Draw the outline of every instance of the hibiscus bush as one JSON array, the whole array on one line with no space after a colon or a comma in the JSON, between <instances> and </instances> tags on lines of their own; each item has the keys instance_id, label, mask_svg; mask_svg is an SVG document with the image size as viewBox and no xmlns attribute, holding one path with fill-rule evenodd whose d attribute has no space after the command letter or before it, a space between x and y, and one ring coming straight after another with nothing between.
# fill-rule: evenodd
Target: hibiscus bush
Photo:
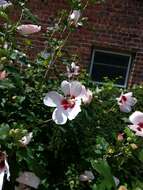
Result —
<instances>
[{"instance_id":1,"label":"hibiscus bush","mask_svg":"<svg viewBox=\"0 0 143 190\"><path fill-rule=\"evenodd\" d=\"M83 25L86 19L81 15L86 9L90 2L84 2L77 0L69 0L71 11L63 10L51 25L47 27L47 31L45 31L45 49L36 56L34 60L29 59L27 48L30 48L31 41L30 36L42 31L38 24L38 20L26 6L26 1L13 1L9 2L2 0L0 3L0 16L1 20L0 37L0 113L1 120L0 125L0 189L9 190L37 189L42 190L111 190L143 190L143 184L142 180L143 172L143 109L142 96L143 86L134 86L130 89L123 89L117 88L110 80L101 86L97 86L84 71L79 68L78 59L74 55L69 56L64 48L70 37L70 34ZM19 14L16 22L11 19L11 11L15 8L19 9ZM24 19L30 20L29 24L24 23ZM23 35L26 40L22 43Z\"/></svg>"}]
</instances>

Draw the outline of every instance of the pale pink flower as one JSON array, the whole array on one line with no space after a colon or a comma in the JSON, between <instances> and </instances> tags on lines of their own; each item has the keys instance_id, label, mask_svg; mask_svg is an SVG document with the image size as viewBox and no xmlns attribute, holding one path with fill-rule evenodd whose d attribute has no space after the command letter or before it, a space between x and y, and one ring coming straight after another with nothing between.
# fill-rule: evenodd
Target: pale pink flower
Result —
<instances>
[{"instance_id":1,"label":"pale pink flower","mask_svg":"<svg viewBox=\"0 0 143 190\"><path fill-rule=\"evenodd\" d=\"M2 0L0 0L0 8L3 8L4 9L12 5L12 3L8 1Z\"/></svg>"},{"instance_id":2,"label":"pale pink flower","mask_svg":"<svg viewBox=\"0 0 143 190\"><path fill-rule=\"evenodd\" d=\"M123 141L124 139L124 133L119 133L117 136L117 140L119 141Z\"/></svg>"},{"instance_id":3,"label":"pale pink flower","mask_svg":"<svg viewBox=\"0 0 143 190\"><path fill-rule=\"evenodd\" d=\"M33 136L33 133L31 132L27 134L28 135L23 136L21 140L18 141L20 142L22 146L27 146L30 142Z\"/></svg>"},{"instance_id":4,"label":"pale pink flower","mask_svg":"<svg viewBox=\"0 0 143 190\"><path fill-rule=\"evenodd\" d=\"M66 67L67 68L67 72L68 78L72 78L71 77L79 75L79 66L78 66L73 62L72 61L71 65Z\"/></svg>"},{"instance_id":5,"label":"pale pink flower","mask_svg":"<svg viewBox=\"0 0 143 190\"><path fill-rule=\"evenodd\" d=\"M94 180L95 177L94 176L92 172L93 171L91 171L85 170L87 171L83 171L85 172L79 176L79 180L82 182L87 182L85 181L92 182L90 181Z\"/></svg>"},{"instance_id":6,"label":"pale pink flower","mask_svg":"<svg viewBox=\"0 0 143 190\"><path fill-rule=\"evenodd\" d=\"M56 124L65 124L67 121L67 119L72 120L76 117L81 110L80 106L81 104L81 99L80 95L82 90L82 86L80 82L76 81L69 82L65 81L64 80L61 84L61 89L64 94L64 96L60 94L55 91L48 92L44 99L44 104L47 106L52 107L56 107L52 115L52 118Z\"/></svg>"},{"instance_id":7,"label":"pale pink flower","mask_svg":"<svg viewBox=\"0 0 143 190\"><path fill-rule=\"evenodd\" d=\"M139 111L135 111L129 118L130 122L134 125L129 125L128 127L132 130L136 132L134 133L138 136L142 136L143 138L143 113Z\"/></svg>"},{"instance_id":8,"label":"pale pink flower","mask_svg":"<svg viewBox=\"0 0 143 190\"><path fill-rule=\"evenodd\" d=\"M88 104L92 101L93 95L92 91L88 89L84 88L86 87L82 85L82 91L80 95L81 98L84 104Z\"/></svg>"},{"instance_id":9,"label":"pale pink flower","mask_svg":"<svg viewBox=\"0 0 143 190\"><path fill-rule=\"evenodd\" d=\"M0 71L0 80L4 80L5 79L7 75L5 69L4 71Z\"/></svg>"},{"instance_id":10,"label":"pale pink flower","mask_svg":"<svg viewBox=\"0 0 143 190\"><path fill-rule=\"evenodd\" d=\"M27 171L26 171L22 173L21 172L18 178L16 180L18 183L23 184L30 187L37 189L38 189L39 183L40 185L40 181L39 177L37 177L34 173Z\"/></svg>"},{"instance_id":11,"label":"pale pink flower","mask_svg":"<svg viewBox=\"0 0 143 190\"><path fill-rule=\"evenodd\" d=\"M6 158L7 157L5 152L0 151L0 190L2 190L3 186L4 175L6 174L7 176L7 180L11 180L9 179L10 177L9 166L7 161Z\"/></svg>"},{"instance_id":12,"label":"pale pink flower","mask_svg":"<svg viewBox=\"0 0 143 190\"><path fill-rule=\"evenodd\" d=\"M120 108L120 111L125 112L127 113L131 111L133 105L134 107L135 103L136 105L137 99L133 97L132 98L133 94L132 92L128 92L128 93L123 94L123 92L119 98L117 98L118 104Z\"/></svg>"},{"instance_id":13,"label":"pale pink flower","mask_svg":"<svg viewBox=\"0 0 143 190\"><path fill-rule=\"evenodd\" d=\"M78 22L81 16L81 11L79 10L72 10L74 11L70 14L69 19L71 23L72 24L74 24L77 28L78 26L79 25L80 25Z\"/></svg>"},{"instance_id":14,"label":"pale pink flower","mask_svg":"<svg viewBox=\"0 0 143 190\"><path fill-rule=\"evenodd\" d=\"M30 24L24 24L26 25L21 25L17 27L17 31L22 35L28 35L39 32L41 30L41 26Z\"/></svg>"}]
</instances>

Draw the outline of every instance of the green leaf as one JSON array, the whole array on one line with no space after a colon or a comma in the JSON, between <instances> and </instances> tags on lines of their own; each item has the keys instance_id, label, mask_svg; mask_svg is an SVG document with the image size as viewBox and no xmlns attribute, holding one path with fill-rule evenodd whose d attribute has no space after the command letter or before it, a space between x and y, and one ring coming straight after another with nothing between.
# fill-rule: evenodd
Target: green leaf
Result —
<instances>
[{"instance_id":1,"label":"green leaf","mask_svg":"<svg viewBox=\"0 0 143 190\"><path fill-rule=\"evenodd\" d=\"M11 83L12 82L6 79L5 80L1 80L0 83L0 89L8 89L15 88L15 86Z\"/></svg>"},{"instance_id":2,"label":"green leaf","mask_svg":"<svg viewBox=\"0 0 143 190\"><path fill-rule=\"evenodd\" d=\"M3 140L7 138L10 128L8 124L2 123L0 126L0 140Z\"/></svg>"},{"instance_id":3,"label":"green leaf","mask_svg":"<svg viewBox=\"0 0 143 190\"><path fill-rule=\"evenodd\" d=\"M115 182L114 181L113 176L111 172L110 166L108 164L106 160L92 160L91 163L92 167L100 174L103 179L101 183L101 184L98 185L98 190L105 190L103 189L111 190L112 187L116 188Z\"/></svg>"},{"instance_id":4,"label":"green leaf","mask_svg":"<svg viewBox=\"0 0 143 190\"><path fill-rule=\"evenodd\" d=\"M6 13L4 11L0 10L0 17L1 17L8 21L8 17Z\"/></svg>"},{"instance_id":5,"label":"green leaf","mask_svg":"<svg viewBox=\"0 0 143 190\"><path fill-rule=\"evenodd\" d=\"M143 151L142 149L139 153L138 157L141 162L143 162Z\"/></svg>"}]
</instances>

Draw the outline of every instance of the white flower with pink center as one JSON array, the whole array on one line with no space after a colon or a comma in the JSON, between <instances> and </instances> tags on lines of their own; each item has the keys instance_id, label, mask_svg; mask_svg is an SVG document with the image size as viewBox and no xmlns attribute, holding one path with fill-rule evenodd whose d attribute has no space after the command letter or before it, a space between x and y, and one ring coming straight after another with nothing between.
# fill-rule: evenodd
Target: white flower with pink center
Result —
<instances>
[{"instance_id":1,"label":"white flower with pink center","mask_svg":"<svg viewBox=\"0 0 143 190\"><path fill-rule=\"evenodd\" d=\"M82 91L82 86L80 82L76 81L69 82L67 81L63 81L61 84L61 89L64 94L64 96L60 94L55 91L48 92L44 99L44 104L47 106L52 107L56 107L52 115L52 118L56 124L60 124L62 125L66 123L68 119L71 120L75 119L75 118L81 110L80 106L81 104L81 97L80 95Z\"/></svg>"},{"instance_id":2,"label":"white flower with pink center","mask_svg":"<svg viewBox=\"0 0 143 190\"><path fill-rule=\"evenodd\" d=\"M136 105L137 99L133 97L133 93L132 92L128 92L128 93L123 94L123 92L119 98L117 98L118 104L120 108L120 111L125 112L127 113L131 111L133 105L134 107L135 103Z\"/></svg>"},{"instance_id":3,"label":"white flower with pink center","mask_svg":"<svg viewBox=\"0 0 143 190\"><path fill-rule=\"evenodd\" d=\"M24 24L26 25L21 25L17 27L17 31L22 35L28 35L39 32L41 30L41 26L30 24Z\"/></svg>"},{"instance_id":4,"label":"white flower with pink center","mask_svg":"<svg viewBox=\"0 0 143 190\"><path fill-rule=\"evenodd\" d=\"M79 25L80 25L78 22L81 16L81 11L79 10L72 10L74 11L70 14L69 19L71 23L72 24L74 24L77 28L78 26Z\"/></svg>"},{"instance_id":5,"label":"white flower with pink center","mask_svg":"<svg viewBox=\"0 0 143 190\"><path fill-rule=\"evenodd\" d=\"M71 77L79 75L79 66L78 66L73 62L72 61L71 65L66 67L67 71L68 78L72 78Z\"/></svg>"},{"instance_id":6,"label":"white flower with pink center","mask_svg":"<svg viewBox=\"0 0 143 190\"><path fill-rule=\"evenodd\" d=\"M5 173L7 176L7 180L9 180L10 176L9 167L8 163L6 159L7 156L5 152L0 151L0 190L4 189L3 188L3 183Z\"/></svg>"},{"instance_id":7,"label":"white flower with pink center","mask_svg":"<svg viewBox=\"0 0 143 190\"><path fill-rule=\"evenodd\" d=\"M143 138L143 113L139 111L135 111L129 118L130 122L134 125L129 125L128 127L132 130L136 132L134 133L138 136L142 136Z\"/></svg>"}]
</instances>

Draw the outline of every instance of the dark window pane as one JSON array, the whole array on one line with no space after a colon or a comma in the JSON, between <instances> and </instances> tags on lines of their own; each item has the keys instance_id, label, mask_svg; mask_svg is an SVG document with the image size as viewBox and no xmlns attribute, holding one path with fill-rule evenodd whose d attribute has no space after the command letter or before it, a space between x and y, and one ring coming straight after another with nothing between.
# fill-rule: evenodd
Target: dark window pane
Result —
<instances>
[{"instance_id":1,"label":"dark window pane","mask_svg":"<svg viewBox=\"0 0 143 190\"><path fill-rule=\"evenodd\" d=\"M95 51L94 57L94 61L92 67L92 71L91 73L92 79L98 82L102 82L104 81L104 77L108 77L111 80L117 79L118 77L118 80L116 80L116 83L120 85L125 85L125 82L129 63L130 59L130 56L126 55L114 54L115 53L105 52Z\"/></svg>"},{"instance_id":2,"label":"dark window pane","mask_svg":"<svg viewBox=\"0 0 143 190\"><path fill-rule=\"evenodd\" d=\"M96 63L101 63L114 65L127 67L128 65L129 59L130 57L125 55L124 57L124 55L114 54L103 52L95 51L95 55L94 60Z\"/></svg>"}]
</instances>

